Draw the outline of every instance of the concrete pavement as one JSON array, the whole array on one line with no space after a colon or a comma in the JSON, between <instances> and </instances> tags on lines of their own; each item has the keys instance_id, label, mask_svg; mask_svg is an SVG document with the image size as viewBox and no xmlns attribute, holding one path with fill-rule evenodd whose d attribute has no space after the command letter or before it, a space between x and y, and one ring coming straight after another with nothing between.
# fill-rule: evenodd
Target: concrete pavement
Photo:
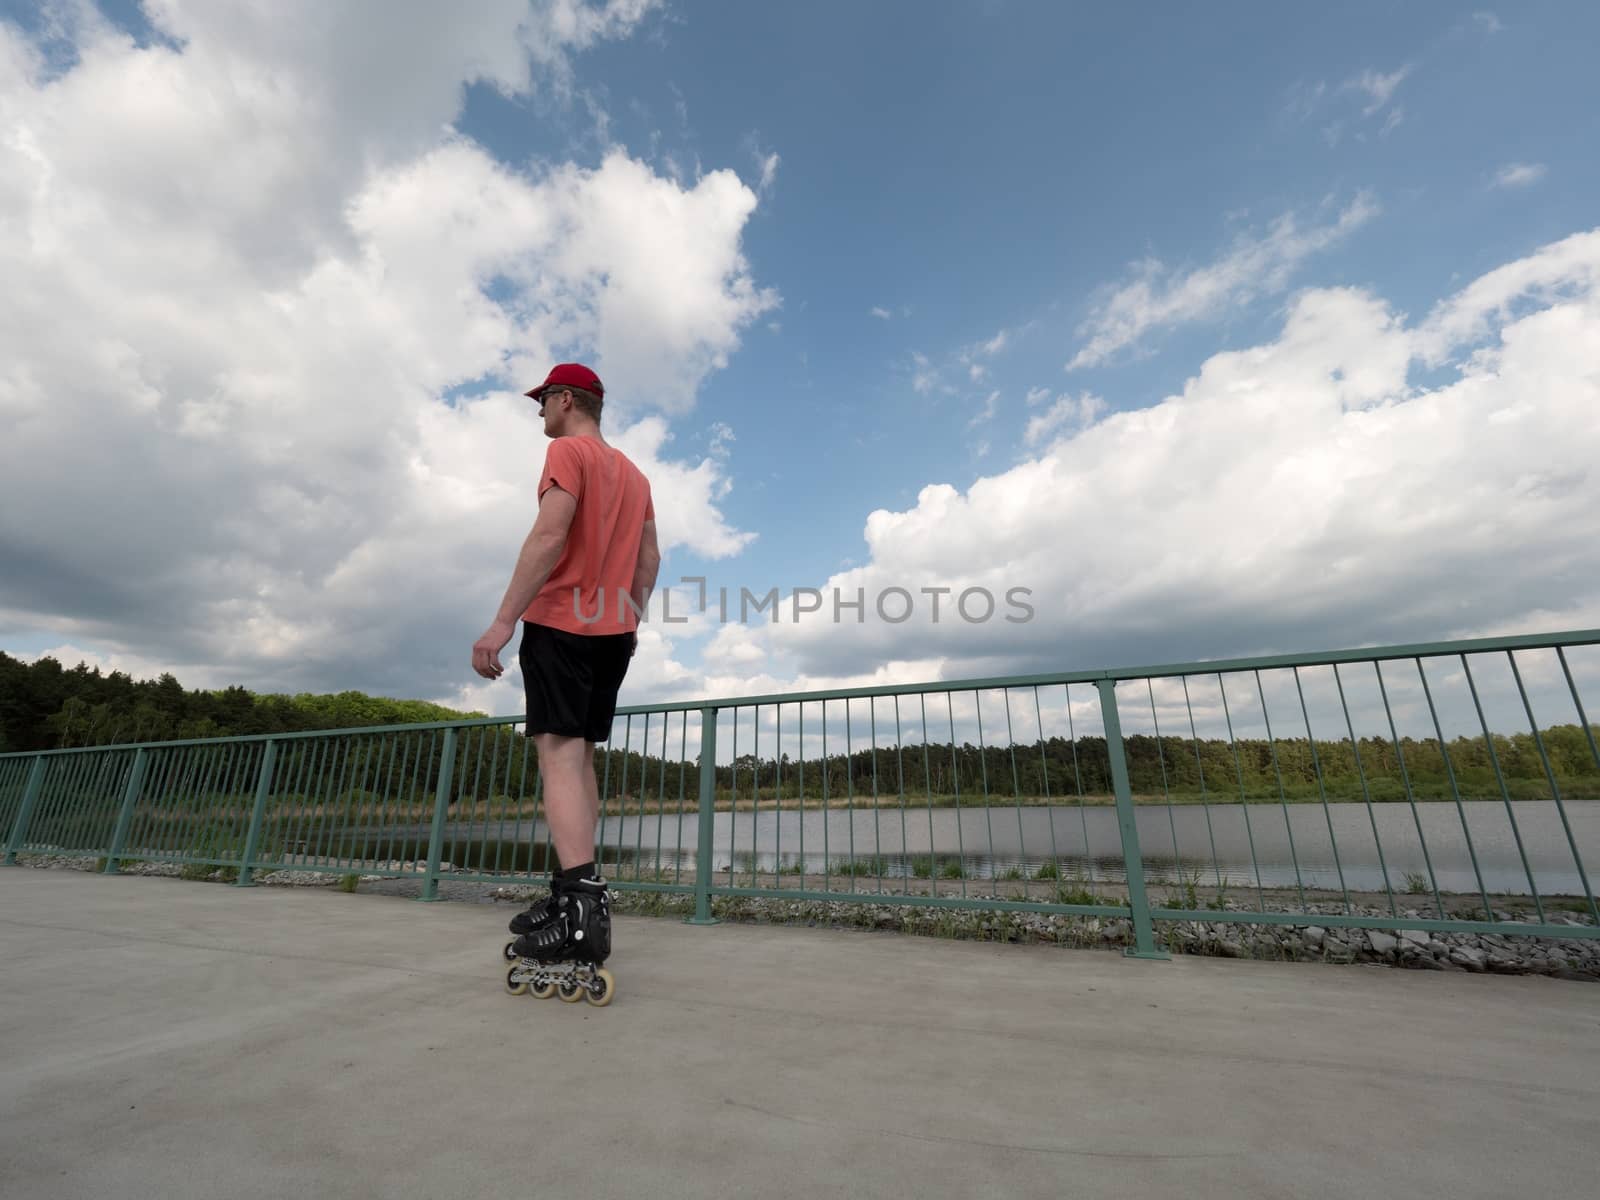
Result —
<instances>
[{"instance_id":1,"label":"concrete pavement","mask_svg":"<svg viewBox=\"0 0 1600 1200\"><path fill-rule=\"evenodd\" d=\"M0 1194L18 1197L604 1197L1371 1197L1500 1197L1512 1189L1587 1195L1600 1131L1600 987L1545 979L1200 959L1140 963L1103 952L953 942L891 935L619 918L615 934L616 1001L609 1009L505 995L500 951L510 907L409 901L323 889L253 888L24 868L0 870Z\"/></svg>"}]
</instances>

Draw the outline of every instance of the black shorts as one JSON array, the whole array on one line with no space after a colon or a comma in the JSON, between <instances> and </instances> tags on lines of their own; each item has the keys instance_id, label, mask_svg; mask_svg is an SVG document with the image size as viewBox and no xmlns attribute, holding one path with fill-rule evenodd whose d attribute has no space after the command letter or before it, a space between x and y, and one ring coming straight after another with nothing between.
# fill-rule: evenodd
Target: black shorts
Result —
<instances>
[{"instance_id":1,"label":"black shorts","mask_svg":"<svg viewBox=\"0 0 1600 1200\"><path fill-rule=\"evenodd\" d=\"M525 620L519 654L526 695L526 734L551 733L599 743L609 740L619 690L630 663L635 640L634 634L580 635Z\"/></svg>"}]
</instances>

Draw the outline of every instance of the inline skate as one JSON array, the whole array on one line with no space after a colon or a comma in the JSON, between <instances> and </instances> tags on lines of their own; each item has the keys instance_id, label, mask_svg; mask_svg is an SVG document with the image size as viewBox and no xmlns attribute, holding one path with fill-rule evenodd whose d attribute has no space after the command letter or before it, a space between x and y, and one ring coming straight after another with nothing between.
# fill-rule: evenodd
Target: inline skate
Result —
<instances>
[{"instance_id":1,"label":"inline skate","mask_svg":"<svg viewBox=\"0 0 1600 1200\"><path fill-rule=\"evenodd\" d=\"M556 885L547 903L550 916L542 926L534 927L530 915L529 928L505 949L508 958L515 960L506 975L506 989L513 995L528 994L540 999L556 995L569 1004L582 999L597 1007L610 1004L615 988L613 975L602 966L610 952L609 894L604 879L587 879Z\"/></svg>"}]
</instances>

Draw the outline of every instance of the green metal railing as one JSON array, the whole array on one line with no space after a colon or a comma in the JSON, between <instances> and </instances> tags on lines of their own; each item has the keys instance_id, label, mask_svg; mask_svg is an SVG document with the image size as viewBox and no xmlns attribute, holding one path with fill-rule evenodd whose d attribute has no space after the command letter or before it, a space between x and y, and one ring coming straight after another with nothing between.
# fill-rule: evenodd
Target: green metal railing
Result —
<instances>
[{"instance_id":1,"label":"green metal railing","mask_svg":"<svg viewBox=\"0 0 1600 1200\"><path fill-rule=\"evenodd\" d=\"M1303 655L624 707L595 759L602 800L595 855L614 887L692 895L695 922L711 922L716 897L761 897L1069 914L1127 920L1136 956L1162 958L1157 923L1185 920L1600 937L1600 914L1589 869L1600 854L1600 752L1582 695L1600 676L1600 631L1591 631ZM8 865L21 853L104 857L106 872L134 859L224 869L248 887L262 871L291 870L417 879L422 899L437 899L441 879L498 882L543 880L554 866L534 750L517 717L0 755L0 822Z\"/></svg>"}]
</instances>

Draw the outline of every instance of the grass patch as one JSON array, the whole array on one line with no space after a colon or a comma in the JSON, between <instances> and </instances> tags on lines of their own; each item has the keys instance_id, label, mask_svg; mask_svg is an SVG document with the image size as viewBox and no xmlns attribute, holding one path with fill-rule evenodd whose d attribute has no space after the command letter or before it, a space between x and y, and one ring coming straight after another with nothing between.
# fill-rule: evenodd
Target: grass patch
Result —
<instances>
[{"instance_id":1,"label":"grass patch","mask_svg":"<svg viewBox=\"0 0 1600 1200\"><path fill-rule=\"evenodd\" d=\"M1409 872L1405 874L1405 890L1406 894L1419 895L1426 894L1431 890L1427 878L1419 873Z\"/></svg>"},{"instance_id":2,"label":"grass patch","mask_svg":"<svg viewBox=\"0 0 1600 1200\"><path fill-rule=\"evenodd\" d=\"M347 873L340 876L337 885L338 890L345 893L353 893L357 891L361 876L355 873Z\"/></svg>"},{"instance_id":3,"label":"grass patch","mask_svg":"<svg viewBox=\"0 0 1600 1200\"><path fill-rule=\"evenodd\" d=\"M1053 861L1042 864L1032 877L1037 880L1055 880L1061 877L1058 864Z\"/></svg>"}]
</instances>

